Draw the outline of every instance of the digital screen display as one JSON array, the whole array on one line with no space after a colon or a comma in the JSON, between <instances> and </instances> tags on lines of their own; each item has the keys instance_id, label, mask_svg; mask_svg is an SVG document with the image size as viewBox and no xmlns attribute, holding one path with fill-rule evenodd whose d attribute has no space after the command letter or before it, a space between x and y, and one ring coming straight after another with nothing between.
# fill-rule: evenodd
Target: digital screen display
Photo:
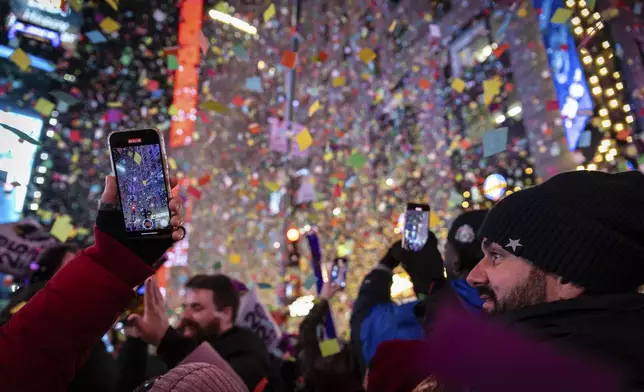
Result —
<instances>
[{"instance_id":1,"label":"digital screen display","mask_svg":"<svg viewBox=\"0 0 644 392\"><path fill-rule=\"evenodd\" d=\"M348 260L345 258L336 258L333 263L333 265L331 269L331 273L330 280L338 285L343 288L347 287L346 286L346 280L348 269Z\"/></svg>"},{"instance_id":2,"label":"digital screen display","mask_svg":"<svg viewBox=\"0 0 644 392\"><path fill-rule=\"evenodd\" d=\"M119 189L122 208L127 232L141 232L165 229L169 228L170 216L168 205L168 197L160 148L158 144L112 148L112 158L114 162Z\"/></svg>"},{"instance_id":3,"label":"digital screen display","mask_svg":"<svg viewBox=\"0 0 644 392\"><path fill-rule=\"evenodd\" d=\"M418 207L410 208L406 211L404 219L404 227L402 245L404 249L415 251L420 251L424 246L428 239L429 221L429 207L425 208L420 206Z\"/></svg>"},{"instance_id":4,"label":"digital screen display","mask_svg":"<svg viewBox=\"0 0 644 392\"><path fill-rule=\"evenodd\" d=\"M27 187L31 180L33 162L38 146L25 142L20 143L19 137L6 129L0 127L0 184L3 188L3 192L0 198L0 223L8 223L18 221L21 217L27 193ZM43 123L42 119L11 112L0 111L0 122L20 130L36 140L40 139Z\"/></svg>"}]
</instances>

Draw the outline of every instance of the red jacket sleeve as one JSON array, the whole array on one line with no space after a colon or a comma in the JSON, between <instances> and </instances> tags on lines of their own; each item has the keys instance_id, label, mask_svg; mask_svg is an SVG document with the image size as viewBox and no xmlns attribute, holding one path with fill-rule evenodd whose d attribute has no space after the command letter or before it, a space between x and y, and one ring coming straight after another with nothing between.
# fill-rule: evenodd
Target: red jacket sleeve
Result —
<instances>
[{"instance_id":1,"label":"red jacket sleeve","mask_svg":"<svg viewBox=\"0 0 644 392\"><path fill-rule=\"evenodd\" d=\"M95 245L80 253L54 276L41 290L0 329L0 378L3 392L34 392L39 391L64 392L78 366L82 364L90 349L95 346L123 310L127 307L133 296L133 287L155 272L137 256L111 237L95 229Z\"/></svg>"}]
</instances>

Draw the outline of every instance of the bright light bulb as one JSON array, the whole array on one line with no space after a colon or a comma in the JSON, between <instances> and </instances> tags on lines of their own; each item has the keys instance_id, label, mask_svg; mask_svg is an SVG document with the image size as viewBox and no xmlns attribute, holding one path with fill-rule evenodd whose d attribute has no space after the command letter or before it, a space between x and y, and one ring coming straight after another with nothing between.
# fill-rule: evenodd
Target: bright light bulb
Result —
<instances>
[{"instance_id":1,"label":"bright light bulb","mask_svg":"<svg viewBox=\"0 0 644 392\"><path fill-rule=\"evenodd\" d=\"M599 78L595 75L594 75L590 77L589 80L591 83L592 84L597 84L599 82Z\"/></svg>"},{"instance_id":2,"label":"bright light bulb","mask_svg":"<svg viewBox=\"0 0 644 392\"><path fill-rule=\"evenodd\" d=\"M462 202L462 207L464 208L468 208L469 206L469 202L465 201Z\"/></svg>"},{"instance_id":3,"label":"bright light bulb","mask_svg":"<svg viewBox=\"0 0 644 392\"><path fill-rule=\"evenodd\" d=\"M631 110L630 105L627 104L623 106L623 110L626 112L629 112Z\"/></svg>"},{"instance_id":4,"label":"bright light bulb","mask_svg":"<svg viewBox=\"0 0 644 392\"><path fill-rule=\"evenodd\" d=\"M599 72L601 76L605 76L608 72L607 68L604 67L600 69Z\"/></svg>"},{"instance_id":5,"label":"bright light bulb","mask_svg":"<svg viewBox=\"0 0 644 392\"><path fill-rule=\"evenodd\" d=\"M506 119L505 115L501 114L497 116L495 120L497 124L499 124L503 123Z\"/></svg>"},{"instance_id":6,"label":"bright light bulb","mask_svg":"<svg viewBox=\"0 0 644 392\"><path fill-rule=\"evenodd\" d=\"M519 115L522 111L522 107L519 105L517 105L512 107L507 111L508 116L513 117Z\"/></svg>"},{"instance_id":7,"label":"bright light bulb","mask_svg":"<svg viewBox=\"0 0 644 392\"><path fill-rule=\"evenodd\" d=\"M605 59L601 56L596 59L596 63L599 65L603 65L605 63Z\"/></svg>"},{"instance_id":8,"label":"bright light bulb","mask_svg":"<svg viewBox=\"0 0 644 392\"><path fill-rule=\"evenodd\" d=\"M618 101L615 99L613 99L609 101L609 106L614 109L618 107Z\"/></svg>"},{"instance_id":9,"label":"bright light bulb","mask_svg":"<svg viewBox=\"0 0 644 392\"><path fill-rule=\"evenodd\" d=\"M602 44L602 45L604 49L608 49L610 47L610 43L608 41L604 41Z\"/></svg>"},{"instance_id":10,"label":"bright light bulb","mask_svg":"<svg viewBox=\"0 0 644 392\"><path fill-rule=\"evenodd\" d=\"M608 115L608 110L605 108L603 108L599 110L599 115L602 117L604 117Z\"/></svg>"},{"instance_id":11,"label":"bright light bulb","mask_svg":"<svg viewBox=\"0 0 644 392\"><path fill-rule=\"evenodd\" d=\"M293 242L297 241L300 237L300 233L298 229L294 228L290 228L287 232L286 235L287 239L292 242Z\"/></svg>"},{"instance_id":12,"label":"bright light bulb","mask_svg":"<svg viewBox=\"0 0 644 392\"><path fill-rule=\"evenodd\" d=\"M627 124L628 122L629 124L633 122L634 121L634 117L629 115L629 116L626 117Z\"/></svg>"},{"instance_id":13,"label":"bright light bulb","mask_svg":"<svg viewBox=\"0 0 644 392\"><path fill-rule=\"evenodd\" d=\"M583 58L583 62L586 64L590 64L592 61L592 57L590 56L586 56Z\"/></svg>"},{"instance_id":14,"label":"bright light bulb","mask_svg":"<svg viewBox=\"0 0 644 392\"><path fill-rule=\"evenodd\" d=\"M593 87L592 92L595 95L597 95L601 94L602 91L601 87L597 86L595 87Z\"/></svg>"}]
</instances>

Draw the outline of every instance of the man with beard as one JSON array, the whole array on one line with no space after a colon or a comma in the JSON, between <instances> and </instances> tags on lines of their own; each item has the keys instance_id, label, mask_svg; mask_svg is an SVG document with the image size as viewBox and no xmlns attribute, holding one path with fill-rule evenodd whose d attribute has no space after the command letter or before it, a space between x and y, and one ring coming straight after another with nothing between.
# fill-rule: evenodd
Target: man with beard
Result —
<instances>
[{"instance_id":1,"label":"man with beard","mask_svg":"<svg viewBox=\"0 0 644 392\"><path fill-rule=\"evenodd\" d=\"M234 322L239 306L239 295L231 280L223 275L197 275L187 282L184 303L184 311L177 329L169 327L163 299L155 279L148 280L145 290L145 309L143 317L134 314L129 321L133 323L142 339L148 343L158 346L157 353L170 368L177 366L183 359L198 347L201 342L207 341L243 380L249 390L254 390L257 385L267 383L270 376L270 368L268 352L263 341L250 330L235 326Z\"/></svg>"},{"instance_id":2,"label":"man with beard","mask_svg":"<svg viewBox=\"0 0 644 392\"><path fill-rule=\"evenodd\" d=\"M622 370L630 387L638 390L644 387L644 295L637 293L638 287L644 283L644 175L639 172L612 174L597 172L578 171L558 175L538 186L512 194L499 202L489 213L480 231L484 257L468 275L467 282L479 290L485 312L500 313L513 325L526 329L538 339L601 361Z\"/></svg>"}]
</instances>

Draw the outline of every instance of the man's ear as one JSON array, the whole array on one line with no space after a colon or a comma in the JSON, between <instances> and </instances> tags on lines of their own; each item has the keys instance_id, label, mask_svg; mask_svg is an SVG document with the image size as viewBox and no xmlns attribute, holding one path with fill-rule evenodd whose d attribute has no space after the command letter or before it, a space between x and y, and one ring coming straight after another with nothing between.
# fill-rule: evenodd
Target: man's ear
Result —
<instances>
[{"instance_id":1,"label":"man's ear","mask_svg":"<svg viewBox=\"0 0 644 392\"><path fill-rule=\"evenodd\" d=\"M557 281L556 290L557 288L557 295L560 300L566 300L578 297L584 293L584 288L580 287L569 281L568 281L561 277L559 277Z\"/></svg>"},{"instance_id":2,"label":"man's ear","mask_svg":"<svg viewBox=\"0 0 644 392\"><path fill-rule=\"evenodd\" d=\"M225 314L226 314L228 319L230 319L230 321L233 325L235 322L236 321L232 318L233 316L233 311L231 306L227 306L221 311Z\"/></svg>"}]
</instances>

